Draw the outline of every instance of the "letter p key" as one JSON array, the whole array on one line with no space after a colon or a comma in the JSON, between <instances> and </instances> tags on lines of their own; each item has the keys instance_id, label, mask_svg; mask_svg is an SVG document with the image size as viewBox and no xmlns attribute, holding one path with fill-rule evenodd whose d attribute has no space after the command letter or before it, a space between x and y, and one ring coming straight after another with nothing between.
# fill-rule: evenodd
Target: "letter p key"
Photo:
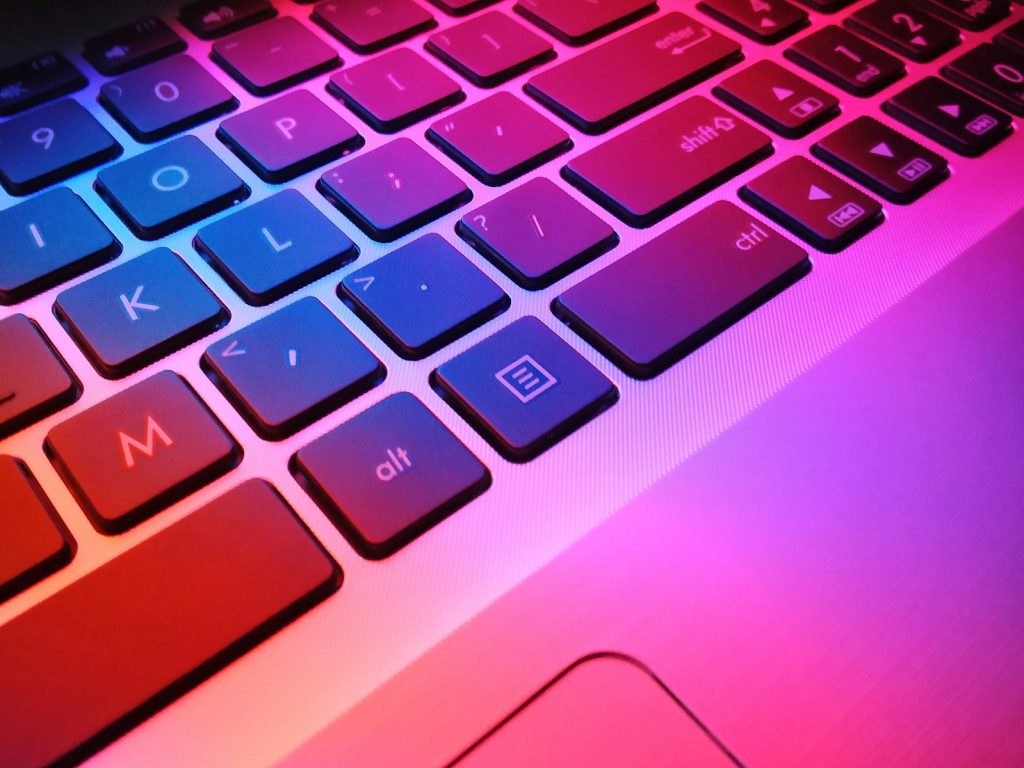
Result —
<instances>
[{"instance_id":1,"label":"letter p key","mask_svg":"<svg viewBox=\"0 0 1024 768\"><path fill-rule=\"evenodd\" d=\"M274 122L275 126L288 142L294 139L292 132L297 126L297 121L291 117L282 117Z\"/></svg>"}]
</instances>

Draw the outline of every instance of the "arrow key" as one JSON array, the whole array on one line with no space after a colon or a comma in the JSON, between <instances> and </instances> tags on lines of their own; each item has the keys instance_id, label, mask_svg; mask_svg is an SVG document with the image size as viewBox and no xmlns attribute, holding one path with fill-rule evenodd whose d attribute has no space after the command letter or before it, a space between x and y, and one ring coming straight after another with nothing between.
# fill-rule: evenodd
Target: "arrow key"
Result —
<instances>
[{"instance_id":1,"label":"arrow key","mask_svg":"<svg viewBox=\"0 0 1024 768\"><path fill-rule=\"evenodd\" d=\"M956 28L923 12L916 6L905 0L879 0L857 10L845 22L846 26L899 54L915 61L929 61L960 43L960 36Z\"/></svg>"},{"instance_id":2,"label":"arrow key","mask_svg":"<svg viewBox=\"0 0 1024 768\"><path fill-rule=\"evenodd\" d=\"M808 13L785 0L701 0L697 7L719 21L755 41L766 44L775 43L791 35L808 23Z\"/></svg>"}]
</instances>

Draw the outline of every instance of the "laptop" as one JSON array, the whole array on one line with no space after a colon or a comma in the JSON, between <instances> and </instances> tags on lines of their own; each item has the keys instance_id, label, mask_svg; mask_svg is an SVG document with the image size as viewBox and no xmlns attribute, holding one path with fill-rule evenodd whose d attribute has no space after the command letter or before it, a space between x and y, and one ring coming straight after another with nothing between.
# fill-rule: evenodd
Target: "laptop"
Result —
<instances>
[{"instance_id":1,"label":"laptop","mask_svg":"<svg viewBox=\"0 0 1024 768\"><path fill-rule=\"evenodd\" d=\"M1005 0L225 0L75 3L44 1L0 9L0 765L179 766L1024 766L1024 186L1024 9Z\"/></svg>"}]
</instances>

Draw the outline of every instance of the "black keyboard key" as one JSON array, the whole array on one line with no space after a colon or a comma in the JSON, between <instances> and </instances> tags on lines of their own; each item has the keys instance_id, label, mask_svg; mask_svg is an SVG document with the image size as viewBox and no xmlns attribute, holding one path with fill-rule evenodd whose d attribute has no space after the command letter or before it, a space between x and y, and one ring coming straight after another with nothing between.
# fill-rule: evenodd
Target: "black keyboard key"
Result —
<instances>
[{"instance_id":1,"label":"black keyboard key","mask_svg":"<svg viewBox=\"0 0 1024 768\"><path fill-rule=\"evenodd\" d=\"M383 380L385 371L379 360L322 304L314 298L307 296L222 339L208 349L202 360L203 367L256 431L265 438L283 439L368 390Z\"/></svg>"},{"instance_id":2,"label":"black keyboard key","mask_svg":"<svg viewBox=\"0 0 1024 768\"><path fill-rule=\"evenodd\" d=\"M372 53L407 39L435 26L436 22L429 13L412 0L334 0L316 5L311 18L352 49L360 53Z\"/></svg>"},{"instance_id":3,"label":"black keyboard key","mask_svg":"<svg viewBox=\"0 0 1024 768\"><path fill-rule=\"evenodd\" d=\"M271 487L255 479L236 488L68 586L0 628L0 675L4 681L0 746L7 768L78 763L333 593L341 582L340 570ZM54 663L63 658L75 663Z\"/></svg>"},{"instance_id":4,"label":"black keyboard key","mask_svg":"<svg viewBox=\"0 0 1024 768\"><path fill-rule=\"evenodd\" d=\"M70 562L74 549L74 541L35 480L22 462L10 456L0 455L0 498L4 502L3 514L0 518L0 540L4 540L4 547L0 549L0 602L19 592Z\"/></svg>"},{"instance_id":5,"label":"black keyboard key","mask_svg":"<svg viewBox=\"0 0 1024 768\"><path fill-rule=\"evenodd\" d=\"M425 48L472 82L482 87L494 87L554 57L554 50L549 42L501 12L494 10L429 36Z\"/></svg>"},{"instance_id":6,"label":"black keyboard key","mask_svg":"<svg viewBox=\"0 0 1024 768\"><path fill-rule=\"evenodd\" d=\"M1018 116L1024 116L1024 54L985 42L943 67L942 74L955 83Z\"/></svg>"},{"instance_id":7,"label":"black keyboard key","mask_svg":"<svg viewBox=\"0 0 1024 768\"><path fill-rule=\"evenodd\" d=\"M650 226L772 153L772 143L769 137L705 97L694 95L597 147L570 160L562 171L567 179L628 224L638 227Z\"/></svg>"},{"instance_id":8,"label":"black keyboard key","mask_svg":"<svg viewBox=\"0 0 1024 768\"><path fill-rule=\"evenodd\" d=\"M851 4L855 0L799 0L803 5L807 6L823 13L832 13L842 9Z\"/></svg>"},{"instance_id":9,"label":"black keyboard key","mask_svg":"<svg viewBox=\"0 0 1024 768\"><path fill-rule=\"evenodd\" d=\"M546 178L538 177L512 189L500 197L464 215L457 227L458 233L519 285L531 290L543 288L614 247L619 241L614 230L575 199Z\"/></svg>"},{"instance_id":10,"label":"black keyboard key","mask_svg":"<svg viewBox=\"0 0 1024 768\"><path fill-rule=\"evenodd\" d=\"M651 379L809 272L811 265L806 252L730 202L718 201L558 296L553 308L556 314L631 376Z\"/></svg>"},{"instance_id":11,"label":"black keyboard key","mask_svg":"<svg viewBox=\"0 0 1024 768\"><path fill-rule=\"evenodd\" d=\"M433 124L426 136L478 179L492 186L504 184L545 163L570 149L573 145L568 134L561 128L511 94L502 92L491 96L453 114L447 115Z\"/></svg>"},{"instance_id":12,"label":"black keyboard key","mask_svg":"<svg viewBox=\"0 0 1024 768\"><path fill-rule=\"evenodd\" d=\"M878 202L816 164L801 156L793 156L751 181L740 190L740 197L822 251L837 252L868 232L882 221L882 210Z\"/></svg>"},{"instance_id":13,"label":"black keyboard key","mask_svg":"<svg viewBox=\"0 0 1024 768\"><path fill-rule=\"evenodd\" d=\"M186 50L186 43L159 18L148 17L87 40L83 48L83 55L102 75L113 76Z\"/></svg>"},{"instance_id":14,"label":"black keyboard key","mask_svg":"<svg viewBox=\"0 0 1024 768\"><path fill-rule=\"evenodd\" d=\"M436 6L447 13L454 16L460 16L469 14L481 9L498 1L499 0L429 0Z\"/></svg>"},{"instance_id":15,"label":"black keyboard key","mask_svg":"<svg viewBox=\"0 0 1024 768\"><path fill-rule=\"evenodd\" d=\"M407 48L400 48L335 74L330 80L329 90L344 101L348 107L378 131L389 133L397 131L463 100L465 96L459 84L437 69L419 54Z\"/></svg>"},{"instance_id":16,"label":"black keyboard key","mask_svg":"<svg viewBox=\"0 0 1024 768\"><path fill-rule=\"evenodd\" d=\"M0 382L0 438L5 437L75 402L80 395L81 385L35 323L22 314L14 314L0 320Z\"/></svg>"},{"instance_id":17,"label":"black keyboard key","mask_svg":"<svg viewBox=\"0 0 1024 768\"><path fill-rule=\"evenodd\" d=\"M0 304L16 303L115 258L121 251L121 245L82 200L67 188L61 187L34 197L0 212Z\"/></svg>"},{"instance_id":18,"label":"black keyboard key","mask_svg":"<svg viewBox=\"0 0 1024 768\"><path fill-rule=\"evenodd\" d=\"M879 0L854 12L845 22L848 27L901 55L916 61L930 61L960 43L960 33L953 27L923 12L916 6L905 0Z\"/></svg>"},{"instance_id":19,"label":"black keyboard key","mask_svg":"<svg viewBox=\"0 0 1024 768\"><path fill-rule=\"evenodd\" d=\"M59 53L51 52L0 70L0 116L6 116L85 87L87 81L77 68Z\"/></svg>"},{"instance_id":20,"label":"black keyboard key","mask_svg":"<svg viewBox=\"0 0 1024 768\"><path fill-rule=\"evenodd\" d=\"M232 35L213 44L210 57L247 89L258 96L272 94L334 68L340 64L336 51L290 16L265 22Z\"/></svg>"},{"instance_id":21,"label":"black keyboard key","mask_svg":"<svg viewBox=\"0 0 1024 768\"><path fill-rule=\"evenodd\" d=\"M917 0L921 7L942 17L961 28L976 31L985 30L1009 14L1010 5L1009 0Z\"/></svg>"},{"instance_id":22,"label":"black keyboard key","mask_svg":"<svg viewBox=\"0 0 1024 768\"><path fill-rule=\"evenodd\" d=\"M341 298L401 356L420 360L503 312L510 304L509 297L438 234L432 232L392 252L346 277L340 287Z\"/></svg>"},{"instance_id":23,"label":"black keyboard key","mask_svg":"<svg viewBox=\"0 0 1024 768\"><path fill-rule=\"evenodd\" d=\"M204 122L236 108L239 102L198 63L187 55L180 55L153 64L107 83L100 87L100 101L135 139L142 142L153 142Z\"/></svg>"},{"instance_id":24,"label":"black keyboard key","mask_svg":"<svg viewBox=\"0 0 1024 768\"><path fill-rule=\"evenodd\" d=\"M69 99L48 105L0 124L0 181L10 194L25 195L75 175L121 154L122 148L88 111L75 100Z\"/></svg>"},{"instance_id":25,"label":"black keyboard key","mask_svg":"<svg viewBox=\"0 0 1024 768\"><path fill-rule=\"evenodd\" d=\"M229 316L225 308L209 290L175 254L166 248L157 248L64 291L56 298L55 313L99 371L108 378L121 378L225 325Z\"/></svg>"},{"instance_id":26,"label":"black keyboard key","mask_svg":"<svg viewBox=\"0 0 1024 768\"><path fill-rule=\"evenodd\" d=\"M217 135L263 180L273 183L288 181L314 168L349 153L363 144L363 139L349 123L310 92L300 89L225 120L218 129Z\"/></svg>"},{"instance_id":27,"label":"black keyboard key","mask_svg":"<svg viewBox=\"0 0 1024 768\"><path fill-rule=\"evenodd\" d=\"M785 56L828 81L855 95L862 96L872 95L907 73L902 61L840 27L832 25L820 29L802 38L785 51Z\"/></svg>"},{"instance_id":28,"label":"black keyboard key","mask_svg":"<svg viewBox=\"0 0 1024 768\"><path fill-rule=\"evenodd\" d=\"M528 316L516 321L437 368L432 375L433 384L450 405L468 421L503 455L511 461L522 462L532 459L587 423L618 400L618 390L609 380L538 319Z\"/></svg>"},{"instance_id":29,"label":"black keyboard key","mask_svg":"<svg viewBox=\"0 0 1024 768\"><path fill-rule=\"evenodd\" d=\"M655 0L519 0L513 9L550 34L571 45L582 45L627 25L657 9Z\"/></svg>"},{"instance_id":30,"label":"black keyboard key","mask_svg":"<svg viewBox=\"0 0 1024 768\"><path fill-rule=\"evenodd\" d=\"M834 96L773 61L766 59L757 62L727 78L714 88L713 93L734 108L768 128L787 138L801 137L839 114L838 101Z\"/></svg>"},{"instance_id":31,"label":"black keyboard key","mask_svg":"<svg viewBox=\"0 0 1024 768\"><path fill-rule=\"evenodd\" d=\"M487 490L492 479L486 467L414 396L405 392L392 395L295 453L292 470L323 509L364 558L381 559L393 553Z\"/></svg>"},{"instance_id":32,"label":"black keyboard key","mask_svg":"<svg viewBox=\"0 0 1024 768\"><path fill-rule=\"evenodd\" d=\"M791 35L808 24L808 14L802 9L784 0L702 0L697 6L714 18L751 39L764 44L775 43Z\"/></svg>"},{"instance_id":33,"label":"black keyboard key","mask_svg":"<svg viewBox=\"0 0 1024 768\"><path fill-rule=\"evenodd\" d=\"M600 133L739 60L741 46L680 13L673 11L532 77L525 87L526 92L585 133Z\"/></svg>"},{"instance_id":34,"label":"black keyboard key","mask_svg":"<svg viewBox=\"0 0 1024 768\"><path fill-rule=\"evenodd\" d=\"M935 77L926 77L916 84L894 96L882 105L885 111L916 130L964 156L975 157L988 150L1011 133L1012 123L1009 116L975 97Z\"/></svg>"},{"instance_id":35,"label":"black keyboard key","mask_svg":"<svg viewBox=\"0 0 1024 768\"><path fill-rule=\"evenodd\" d=\"M188 135L132 157L100 172L95 183L96 189L139 238L147 240L156 239L208 216L248 197L250 190L213 152L196 137Z\"/></svg>"},{"instance_id":36,"label":"black keyboard key","mask_svg":"<svg viewBox=\"0 0 1024 768\"><path fill-rule=\"evenodd\" d=\"M1007 27L997 34L995 40L999 44L1005 46L1015 51L1020 54L1024 54L1024 20L1015 23Z\"/></svg>"},{"instance_id":37,"label":"black keyboard key","mask_svg":"<svg viewBox=\"0 0 1024 768\"><path fill-rule=\"evenodd\" d=\"M945 159L871 117L861 116L821 140L811 148L815 155L853 179L888 200L899 203L908 203L918 198L949 175L948 165Z\"/></svg>"},{"instance_id":38,"label":"black keyboard key","mask_svg":"<svg viewBox=\"0 0 1024 768\"><path fill-rule=\"evenodd\" d=\"M179 18L183 25L199 37L205 39L212 39L274 17L277 13L268 0L197 0L184 6L181 10Z\"/></svg>"},{"instance_id":39,"label":"black keyboard key","mask_svg":"<svg viewBox=\"0 0 1024 768\"><path fill-rule=\"evenodd\" d=\"M410 139L399 138L372 151L353 158L326 172L319 181L318 188L367 234L379 242L390 242L459 207L472 198L472 193L464 183Z\"/></svg>"},{"instance_id":40,"label":"black keyboard key","mask_svg":"<svg viewBox=\"0 0 1024 768\"><path fill-rule=\"evenodd\" d=\"M200 229L195 238L195 247L249 304L266 305L356 259L358 251L354 243L296 189L286 189Z\"/></svg>"}]
</instances>

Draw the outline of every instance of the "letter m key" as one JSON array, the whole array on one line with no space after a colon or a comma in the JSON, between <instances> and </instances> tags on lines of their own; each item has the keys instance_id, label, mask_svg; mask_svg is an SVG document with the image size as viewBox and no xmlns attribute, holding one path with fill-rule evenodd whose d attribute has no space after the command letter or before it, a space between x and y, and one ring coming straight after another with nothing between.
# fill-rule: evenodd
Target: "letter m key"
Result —
<instances>
[{"instance_id":1,"label":"letter m key","mask_svg":"<svg viewBox=\"0 0 1024 768\"><path fill-rule=\"evenodd\" d=\"M166 448L172 446L174 441L159 424L152 415L148 415L146 423L144 439L140 441L122 431L118 432L124 464L127 469L133 468L136 463L136 451L149 458L153 456L156 446L156 441L160 440Z\"/></svg>"}]
</instances>

